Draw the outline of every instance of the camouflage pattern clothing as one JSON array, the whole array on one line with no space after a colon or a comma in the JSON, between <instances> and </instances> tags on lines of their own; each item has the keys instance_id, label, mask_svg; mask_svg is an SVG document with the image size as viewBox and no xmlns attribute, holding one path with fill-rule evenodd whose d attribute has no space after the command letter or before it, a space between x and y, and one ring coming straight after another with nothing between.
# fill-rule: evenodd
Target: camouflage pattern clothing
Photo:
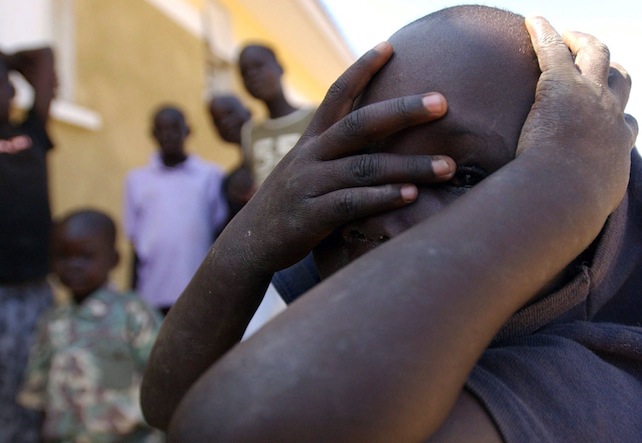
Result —
<instances>
[{"instance_id":1,"label":"camouflage pattern clothing","mask_svg":"<svg viewBox=\"0 0 642 443\"><path fill-rule=\"evenodd\" d=\"M139 404L139 392L142 373L160 326L160 316L134 294L121 294L109 289L101 289L92 294L80 305L73 303L55 308L43 316L39 322L25 377L25 381L18 399L23 406L45 412L43 435L46 441L103 443L112 442L144 442L153 432L144 423Z\"/></svg>"},{"instance_id":2,"label":"camouflage pattern clothing","mask_svg":"<svg viewBox=\"0 0 642 443\"><path fill-rule=\"evenodd\" d=\"M22 407L16 401L16 397L23 382L23 376L28 360L28 354L34 338L36 324L41 314L51 308L53 304L53 292L47 281L43 281L11 284L0 283L0 443L40 443L39 431L41 422L41 414L36 411Z\"/></svg>"}]
</instances>

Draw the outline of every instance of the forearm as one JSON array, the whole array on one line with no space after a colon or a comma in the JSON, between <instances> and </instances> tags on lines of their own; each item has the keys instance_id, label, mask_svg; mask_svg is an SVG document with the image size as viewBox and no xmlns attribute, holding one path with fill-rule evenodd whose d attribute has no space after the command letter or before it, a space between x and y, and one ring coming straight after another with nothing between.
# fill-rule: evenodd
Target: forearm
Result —
<instances>
[{"instance_id":1,"label":"forearm","mask_svg":"<svg viewBox=\"0 0 642 443\"><path fill-rule=\"evenodd\" d=\"M50 105L55 93L56 83L56 78L54 64L54 57L52 49L48 47L43 47L16 52L12 54L5 54L5 61L10 69L19 72L34 89L34 98L33 109L45 124L48 118Z\"/></svg>"},{"instance_id":2,"label":"forearm","mask_svg":"<svg viewBox=\"0 0 642 443\"><path fill-rule=\"evenodd\" d=\"M509 316L526 303L595 238L608 213L608 208L594 210L602 196L595 194L577 198L578 192L589 184L588 178L565 176L568 166L559 162L552 166L546 155L537 159L528 153L508 168L499 172L449 208L361 258L313 290L251 340L242 344L215 365L188 395L179 413L196 416L197 421L188 421L187 428L214 429L209 436L224 441L228 436L283 438L282 432L301 441L412 441L433 433L449 412L475 362Z\"/></svg>"},{"instance_id":3,"label":"forearm","mask_svg":"<svg viewBox=\"0 0 642 443\"><path fill-rule=\"evenodd\" d=\"M141 395L143 410L149 423L161 429L166 428L174 411L184 394L202 373L240 340L257 307L260 303L270 281L271 274L251 269L248 262L243 260L242 244L224 231L210 251L193 278L164 321L145 371ZM231 247L225 243L231 240Z\"/></svg>"},{"instance_id":4,"label":"forearm","mask_svg":"<svg viewBox=\"0 0 642 443\"><path fill-rule=\"evenodd\" d=\"M623 153L633 139L626 123L609 117L621 115L623 105L601 90L606 82L564 77L566 71L575 74L582 57L572 60L565 45L556 40L550 52L564 62L563 72L548 78L519 141L525 153L446 209L367 254L324 281L251 338L239 344L214 364L187 393L173 420L170 435L176 441L420 441L433 433L445 418L479 356L510 315L527 303L593 240L626 188L627 166ZM277 189L268 179L250 204L258 202L266 185L275 189L266 196L264 223L288 213L288 223L313 212L314 194L278 192L298 188L308 191L309 173L298 165L316 166L308 159L352 159L333 142L360 148L364 146L341 133L341 127L354 127L356 121L368 122L366 133L350 132L361 141L385 137L387 131L404 129L392 119L376 120L377 103L343 117L341 126L335 114L321 115L313 125L312 134L323 134L318 144L312 135L301 139L307 156L287 155L277 177L288 177ZM294 223L280 241L296 238L288 247L304 242L299 231L314 237L328 226L332 228L377 212L354 214L339 223L309 223L301 228ZM597 169L603 172L605 185L596 186L592 177ZM348 80L367 79L357 69L344 75ZM319 180L332 176L330 168L317 170ZM303 201L304 205L278 204L281 193L288 197L282 202ZM551 42L548 28L538 33L544 42ZM407 178L404 183L426 183L419 178ZM349 193L340 203L356 201ZM390 49L380 47L382 57Z\"/></svg>"}]
</instances>

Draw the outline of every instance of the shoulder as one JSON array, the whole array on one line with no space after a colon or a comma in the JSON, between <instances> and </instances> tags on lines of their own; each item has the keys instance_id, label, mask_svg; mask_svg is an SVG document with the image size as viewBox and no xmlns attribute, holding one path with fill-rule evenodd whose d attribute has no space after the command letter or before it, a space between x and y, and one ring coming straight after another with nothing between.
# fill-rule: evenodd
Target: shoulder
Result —
<instances>
[{"instance_id":1,"label":"shoulder","mask_svg":"<svg viewBox=\"0 0 642 443\"><path fill-rule=\"evenodd\" d=\"M484 406L497 424L506 441L606 441L612 439L620 441L631 441L632 436L642 434L642 421L635 419L642 396L642 328L614 324L578 321L548 326L535 333L504 341L486 350L473 370L466 387ZM584 408L586 404L600 405L600 408Z\"/></svg>"},{"instance_id":2,"label":"shoulder","mask_svg":"<svg viewBox=\"0 0 642 443\"><path fill-rule=\"evenodd\" d=\"M155 315L155 311L135 292L122 292L109 289L101 290L97 297L107 308L111 317L119 318L140 319L142 317L146 318Z\"/></svg>"},{"instance_id":3,"label":"shoulder","mask_svg":"<svg viewBox=\"0 0 642 443\"><path fill-rule=\"evenodd\" d=\"M50 325L61 319L67 319L70 313L70 306L67 302L50 308L43 313L39 318L37 322L37 328L46 328Z\"/></svg>"},{"instance_id":4,"label":"shoulder","mask_svg":"<svg viewBox=\"0 0 642 443\"><path fill-rule=\"evenodd\" d=\"M149 173L150 169L151 169L151 165L145 165L143 166L139 166L132 169L126 174L126 178L129 180L136 179Z\"/></svg>"},{"instance_id":5,"label":"shoulder","mask_svg":"<svg viewBox=\"0 0 642 443\"><path fill-rule=\"evenodd\" d=\"M119 309L125 309L129 306L134 306L139 304L143 300L136 293L128 291L129 292L122 292L110 289L102 292L101 293L102 300L108 303L113 307L117 307Z\"/></svg>"},{"instance_id":6,"label":"shoulder","mask_svg":"<svg viewBox=\"0 0 642 443\"><path fill-rule=\"evenodd\" d=\"M126 173L125 179L128 184L138 184L139 182L148 180L155 175L153 171L157 168L153 159L149 163L141 166L136 167L130 170Z\"/></svg>"},{"instance_id":7,"label":"shoulder","mask_svg":"<svg viewBox=\"0 0 642 443\"><path fill-rule=\"evenodd\" d=\"M158 312L153 308L136 292L128 292L124 293L121 293L120 296L123 308L129 315L137 316L150 317L155 320L160 318Z\"/></svg>"},{"instance_id":8,"label":"shoulder","mask_svg":"<svg viewBox=\"0 0 642 443\"><path fill-rule=\"evenodd\" d=\"M223 178L224 174L223 168L219 165L213 162L204 160L198 156L194 154L190 154L188 158L189 163L188 166L199 170L207 173L214 176Z\"/></svg>"},{"instance_id":9,"label":"shoulder","mask_svg":"<svg viewBox=\"0 0 642 443\"><path fill-rule=\"evenodd\" d=\"M304 108L300 108L289 114L281 117L266 120L259 125L256 126L256 129L262 129L274 131L283 130L291 130L295 128L298 131L303 132L313 117L315 112L315 108L306 107Z\"/></svg>"}]
</instances>

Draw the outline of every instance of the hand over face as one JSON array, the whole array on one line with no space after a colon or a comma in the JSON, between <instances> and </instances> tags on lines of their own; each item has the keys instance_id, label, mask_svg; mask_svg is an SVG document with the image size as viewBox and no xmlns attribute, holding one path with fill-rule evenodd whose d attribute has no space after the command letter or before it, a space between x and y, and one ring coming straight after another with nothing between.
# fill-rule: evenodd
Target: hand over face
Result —
<instances>
[{"instance_id":1,"label":"hand over face","mask_svg":"<svg viewBox=\"0 0 642 443\"><path fill-rule=\"evenodd\" d=\"M366 54L352 66L333 84L304 135L266 180L253 198L234 221L234 231L242 235L251 246L251 256L260 263L261 268L272 272L292 264L301 259L325 237L339 226L353 220L404 206L413 202L417 194L416 184L428 184L451 179L455 171L454 161L446 156L399 155L380 153L364 153L366 146L410 126L428 122L440 118L446 113L447 105L443 96L435 93L397 98L374 104L352 111L355 100L365 88L375 73L385 64L392 54L392 47L386 42Z\"/></svg>"},{"instance_id":2,"label":"hand over face","mask_svg":"<svg viewBox=\"0 0 642 443\"><path fill-rule=\"evenodd\" d=\"M577 32L566 33L562 38L545 19L537 17L526 21L542 72L537 88L536 99L521 133L518 149L518 155L529 149L551 149L551 161L571 161L570 173L577 173L598 181L602 199L613 209L619 203L627 186L631 152L639 129L634 118L623 113L631 90L631 79L621 67L610 63L608 48L592 36Z\"/></svg>"}]
</instances>

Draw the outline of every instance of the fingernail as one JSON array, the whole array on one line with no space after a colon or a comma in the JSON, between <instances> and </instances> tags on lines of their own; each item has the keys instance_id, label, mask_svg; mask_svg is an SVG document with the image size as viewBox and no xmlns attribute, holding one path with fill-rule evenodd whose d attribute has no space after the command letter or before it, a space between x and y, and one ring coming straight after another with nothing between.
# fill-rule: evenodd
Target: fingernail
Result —
<instances>
[{"instance_id":1,"label":"fingernail","mask_svg":"<svg viewBox=\"0 0 642 443\"><path fill-rule=\"evenodd\" d=\"M417 196L417 190L416 186L412 185L404 185L401 189L401 195L404 202L411 202L415 200Z\"/></svg>"},{"instance_id":2,"label":"fingernail","mask_svg":"<svg viewBox=\"0 0 642 443\"><path fill-rule=\"evenodd\" d=\"M450 163L443 159L432 160L432 165L433 173L437 176L446 176L451 174L452 170Z\"/></svg>"},{"instance_id":3,"label":"fingernail","mask_svg":"<svg viewBox=\"0 0 642 443\"><path fill-rule=\"evenodd\" d=\"M385 41L383 41L376 45L373 49L378 52L383 52L390 44L389 42Z\"/></svg>"},{"instance_id":4,"label":"fingernail","mask_svg":"<svg viewBox=\"0 0 642 443\"><path fill-rule=\"evenodd\" d=\"M436 93L432 93L424 96L422 99L423 104L426 110L427 110L431 113L437 114L441 114L445 112L445 101L441 95Z\"/></svg>"}]
</instances>

